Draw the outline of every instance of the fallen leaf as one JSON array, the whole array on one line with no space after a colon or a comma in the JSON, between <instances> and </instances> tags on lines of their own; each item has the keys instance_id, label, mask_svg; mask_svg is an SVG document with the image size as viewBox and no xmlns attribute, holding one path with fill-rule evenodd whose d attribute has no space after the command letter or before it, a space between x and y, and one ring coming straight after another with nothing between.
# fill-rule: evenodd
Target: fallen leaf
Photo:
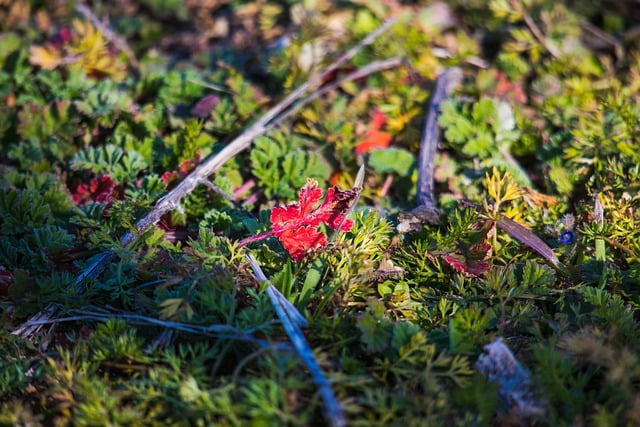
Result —
<instances>
[{"instance_id":1,"label":"fallen leaf","mask_svg":"<svg viewBox=\"0 0 640 427\"><path fill-rule=\"evenodd\" d=\"M360 189L341 190L335 186L328 189L324 201L316 207L323 195L323 191L318 186L317 180L308 179L306 184L301 189L299 195L299 201L290 203L281 207L275 207L271 213L272 233L279 239L283 246L296 261L300 261L308 252L325 246L327 242L326 235L316 229L323 223L335 230L350 231L354 221L344 218L359 195Z\"/></svg>"}]
</instances>

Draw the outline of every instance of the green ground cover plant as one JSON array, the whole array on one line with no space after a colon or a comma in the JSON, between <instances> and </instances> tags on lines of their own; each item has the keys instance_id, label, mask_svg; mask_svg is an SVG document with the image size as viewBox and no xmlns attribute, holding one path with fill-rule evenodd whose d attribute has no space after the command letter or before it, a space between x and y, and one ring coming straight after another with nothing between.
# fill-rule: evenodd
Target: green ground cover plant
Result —
<instances>
[{"instance_id":1,"label":"green ground cover plant","mask_svg":"<svg viewBox=\"0 0 640 427\"><path fill-rule=\"evenodd\" d=\"M0 411L0 425L76 425L371 426L478 425L595 426L640 425L640 227L640 149L640 12L633 2L510 0L430 2L363 1L76 1L0 0ZM437 219L404 229L402 217L419 204L420 152L438 77L454 66L461 70L459 84L437 106L437 149L433 170ZM312 367L304 363L281 315L281 309L300 312L299 325L341 413L336 417ZM496 342L511 350L519 380L506 385L503 366L486 366ZM283 300L274 306L274 289Z\"/></svg>"}]
</instances>

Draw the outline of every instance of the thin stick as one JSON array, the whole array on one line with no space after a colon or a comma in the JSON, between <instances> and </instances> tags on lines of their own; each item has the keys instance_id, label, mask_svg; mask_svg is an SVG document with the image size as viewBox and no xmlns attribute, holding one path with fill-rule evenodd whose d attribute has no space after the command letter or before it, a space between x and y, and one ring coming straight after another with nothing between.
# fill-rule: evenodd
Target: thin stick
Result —
<instances>
[{"instance_id":1,"label":"thin stick","mask_svg":"<svg viewBox=\"0 0 640 427\"><path fill-rule=\"evenodd\" d=\"M294 104L293 106L271 122L266 130L269 130L277 126L284 120L297 112L304 106L324 95L329 92L334 90L345 82L361 79L375 73L400 66L406 61L402 58L398 57L394 57L386 60L375 61L347 75L342 78L315 91L305 98Z\"/></svg>"},{"instance_id":2,"label":"thin stick","mask_svg":"<svg viewBox=\"0 0 640 427\"><path fill-rule=\"evenodd\" d=\"M325 416L327 417L328 424L333 427L341 427L346 426L346 419L341 406L334 394L330 384L324 376L318 363L300 328L302 326L306 326L307 321L298 311L269 281L261 269L255 258L250 254L248 258L251 264L254 274L259 281L268 284L266 291L286 332L290 339L292 344L299 356L307 367L324 401Z\"/></svg>"},{"instance_id":3,"label":"thin stick","mask_svg":"<svg viewBox=\"0 0 640 427\"><path fill-rule=\"evenodd\" d=\"M460 84L462 77L462 72L457 66L444 71L437 79L434 92L431 99L425 121L423 136L421 142L418 166L419 172L417 187L417 199L419 205L436 209L434 197L434 174L435 158L439 137L439 130L437 122L440 106L443 101L446 100L455 87Z\"/></svg>"},{"instance_id":4,"label":"thin stick","mask_svg":"<svg viewBox=\"0 0 640 427\"><path fill-rule=\"evenodd\" d=\"M535 22L528 13L524 6L521 4L519 0L511 0L510 2L513 8L519 11L522 15L523 19L536 39L541 43L554 58L558 58L560 56L560 52L558 50L544 35L540 29Z\"/></svg>"},{"instance_id":5,"label":"thin stick","mask_svg":"<svg viewBox=\"0 0 640 427\"><path fill-rule=\"evenodd\" d=\"M251 334L261 328L257 327L246 330L241 330L229 325L197 325L170 321L129 313L112 313L108 311L100 312L95 312L84 310L75 310L71 312L78 314L54 319L44 319L31 322L33 326L40 326L48 324L54 324L84 320L104 321L110 318L115 318L123 320L129 324L155 326L187 333L231 339L249 342L257 345L260 347L273 347L273 344L263 340L255 338ZM282 349L291 349L290 347L280 345Z\"/></svg>"},{"instance_id":6,"label":"thin stick","mask_svg":"<svg viewBox=\"0 0 640 427\"><path fill-rule=\"evenodd\" d=\"M450 94L460 83L462 79L462 72L460 68L452 67L441 73L437 78L426 116L423 134L421 140L418 167L417 198L418 206L410 212L402 212L399 216L400 223L397 230L401 232L415 231L416 227L421 228L423 223L436 223L439 218L439 211L436 205L434 194L434 173L436 152L439 140L439 130L437 120L441 103L448 98Z\"/></svg>"},{"instance_id":7,"label":"thin stick","mask_svg":"<svg viewBox=\"0 0 640 427\"><path fill-rule=\"evenodd\" d=\"M378 29L370 34L322 72L303 84L269 111L217 154L211 157L201 164L171 191L157 202L153 210L137 223L137 233L125 235L122 240L122 247L134 241L140 234L160 220L163 215L178 207L181 199L190 193L231 158L248 148L255 138L269 130L269 123L291 106L304 93L311 87L322 82L323 78L349 60L359 51L388 29L396 20L391 20L386 22Z\"/></svg>"}]
</instances>

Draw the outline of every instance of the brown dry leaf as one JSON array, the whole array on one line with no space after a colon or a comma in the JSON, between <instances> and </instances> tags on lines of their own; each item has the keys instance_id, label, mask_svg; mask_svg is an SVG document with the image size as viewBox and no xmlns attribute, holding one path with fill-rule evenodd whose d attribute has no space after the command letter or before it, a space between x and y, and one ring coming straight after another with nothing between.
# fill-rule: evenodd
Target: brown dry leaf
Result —
<instances>
[{"instance_id":1,"label":"brown dry leaf","mask_svg":"<svg viewBox=\"0 0 640 427\"><path fill-rule=\"evenodd\" d=\"M29 59L31 64L42 67L43 69L52 70L61 65L63 58L61 54L55 47L50 44L47 44L43 46L39 46L35 45L30 47L29 52Z\"/></svg>"}]
</instances>

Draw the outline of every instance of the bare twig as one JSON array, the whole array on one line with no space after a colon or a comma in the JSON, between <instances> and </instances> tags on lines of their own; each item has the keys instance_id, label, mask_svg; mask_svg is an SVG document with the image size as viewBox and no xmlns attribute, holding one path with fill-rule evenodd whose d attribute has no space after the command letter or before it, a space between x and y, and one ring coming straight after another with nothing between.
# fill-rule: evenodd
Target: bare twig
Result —
<instances>
[{"instance_id":1,"label":"bare twig","mask_svg":"<svg viewBox=\"0 0 640 427\"><path fill-rule=\"evenodd\" d=\"M258 345L260 347L273 347L272 343L254 337L251 334L268 325L262 325L246 330L241 330L232 326L223 324L219 325L198 325L164 320L146 316L130 313L114 313L107 310L94 311L84 310L73 310L70 316L62 317L54 319L43 319L31 321L30 326L34 327L65 322L71 322L83 320L104 321L111 318L115 318L123 320L127 323L132 325L157 326L167 329L204 336L209 336L243 341ZM278 346L283 349L291 349L286 345Z\"/></svg>"},{"instance_id":2,"label":"bare twig","mask_svg":"<svg viewBox=\"0 0 640 427\"><path fill-rule=\"evenodd\" d=\"M385 60L375 61L357 70L330 84L326 85L315 91L305 98L297 102L270 123L267 129L267 131L277 126L283 121L300 110L304 106L326 94L334 90L347 81L352 81L357 80L378 72L397 67L403 64L405 60L399 57L395 57Z\"/></svg>"},{"instance_id":3,"label":"bare twig","mask_svg":"<svg viewBox=\"0 0 640 427\"><path fill-rule=\"evenodd\" d=\"M75 7L76 11L81 14L95 26L108 40L112 42L115 47L126 55L130 63L135 68L136 72L140 69L140 65L133 51L125 40L118 35L99 19L87 5L81 2L79 2Z\"/></svg>"},{"instance_id":4,"label":"bare twig","mask_svg":"<svg viewBox=\"0 0 640 427\"><path fill-rule=\"evenodd\" d=\"M514 408L523 419L530 417L543 417L546 412L546 402L536 393L530 372L520 364L508 347L504 343L501 337L484 346L485 352L478 357L476 364L477 370L490 381L498 385L498 395L506 402L509 408Z\"/></svg>"},{"instance_id":5,"label":"bare twig","mask_svg":"<svg viewBox=\"0 0 640 427\"><path fill-rule=\"evenodd\" d=\"M435 158L439 137L439 130L437 121L440 105L460 83L462 79L462 72L460 68L454 67L443 71L436 81L426 117L420 148L418 167L417 198L418 206L410 212L403 212L398 215L399 220L398 231L402 232L417 231L425 223L434 223L438 221L439 211L436 205L434 195L434 178Z\"/></svg>"},{"instance_id":6,"label":"bare twig","mask_svg":"<svg viewBox=\"0 0 640 427\"><path fill-rule=\"evenodd\" d=\"M553 43L548 40L524 7L519 0L510 0L512 7L521 13L524 21L534 36L547 50L554 58L560 58L560 52Z\"/></svg>"},{"instance_id":7,"label":"bare twig","mask_svg":"<svg viewBox=\"0 0 640 427\"><path fill-rule=\"evenodd\" d=\"M346 425L346 419L341 406L334 394L329 383L324 376L318 363L300 328L307 325L307 321L298 311L269 281L262 271L255 258L250 254L248 257L255 276L260 281L268 284L266 291L286 332L290 339L297 353L309 370L324 401L325 415L330 426L335 427L341 427Z\"/></svg>"}]
</instances>

